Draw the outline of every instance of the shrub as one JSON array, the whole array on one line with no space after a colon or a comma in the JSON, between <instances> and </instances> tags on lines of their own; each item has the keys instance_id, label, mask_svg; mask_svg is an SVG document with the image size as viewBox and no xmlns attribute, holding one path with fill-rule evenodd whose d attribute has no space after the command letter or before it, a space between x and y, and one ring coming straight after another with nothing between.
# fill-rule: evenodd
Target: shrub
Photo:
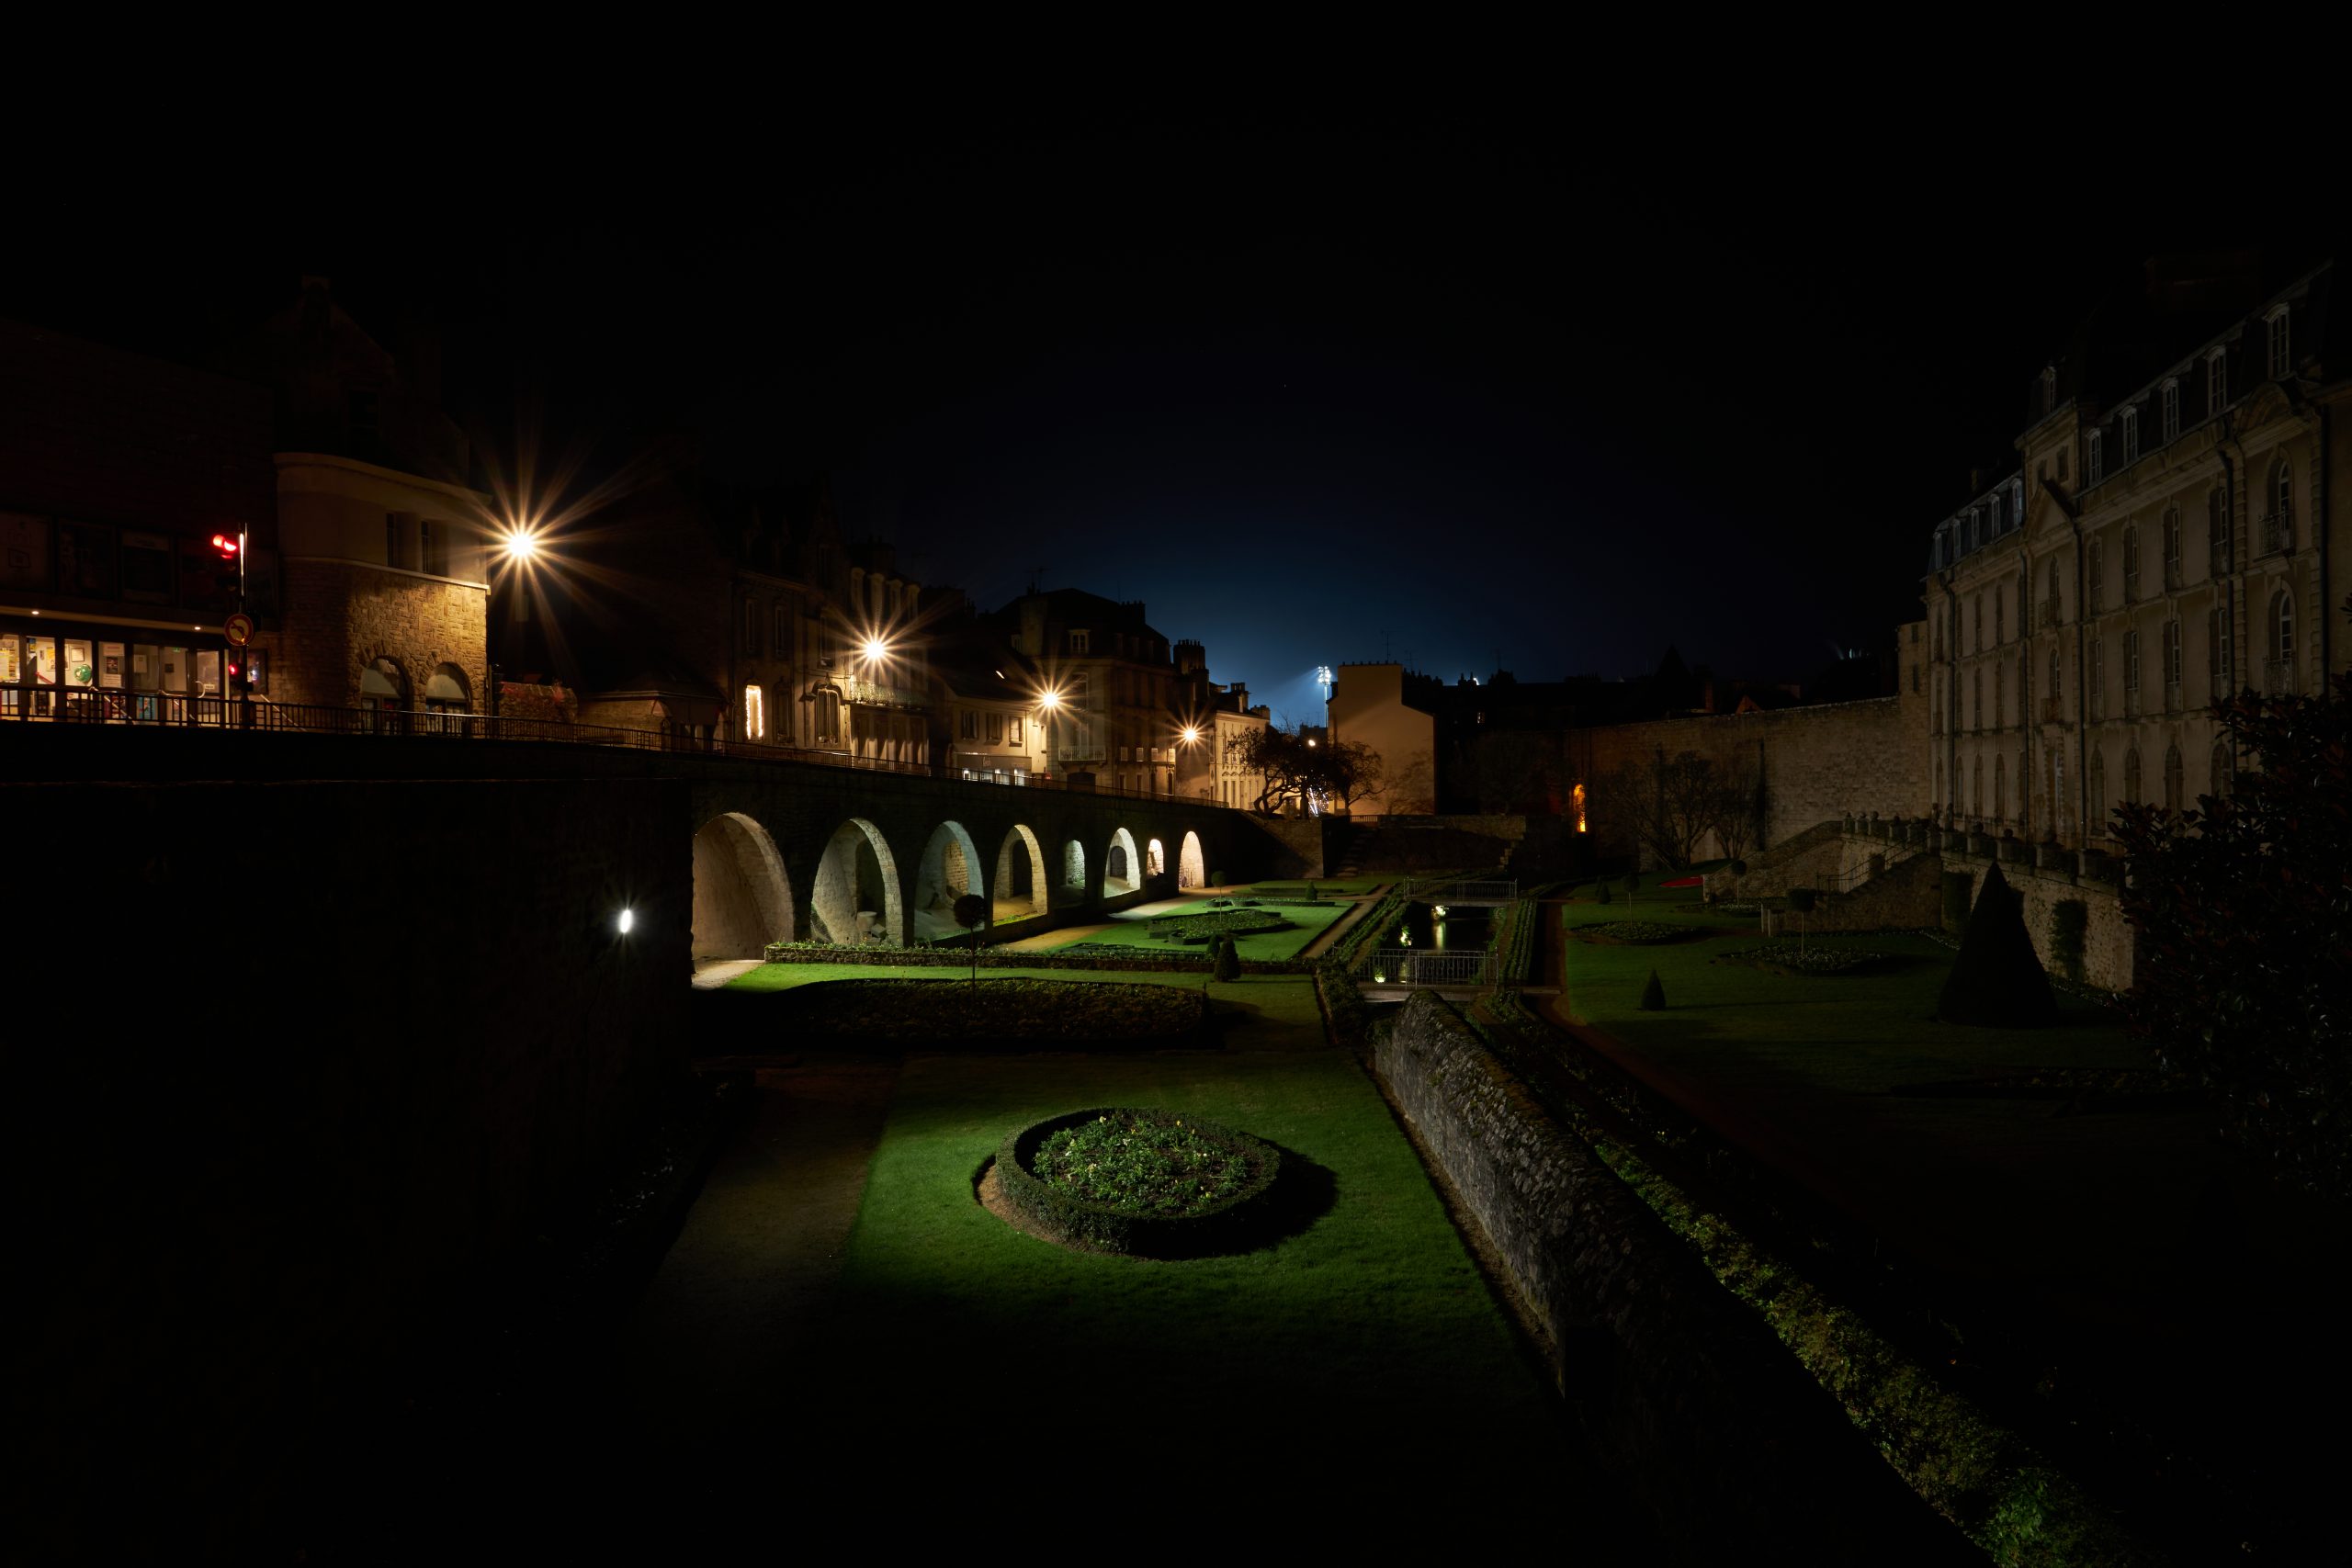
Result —
<instances>
[{"instance_id":1,"label":"shrub","mask_svg":"<svg viewBox=\"0 0 2352 1568\"><path fill-rule=\"evenodd\" d=\"M1606 881L1602 881L1598 886L1596 901L1605 905L1611 903L1612 899L1610 885Z\"/></svg>"},{"instance_id":2,"label":"shrub","mask_svg":"<svg viewBox=\"0 0 2352 1568\"><path fill-rule=\"evenodd\" d=\"M1249 1135L1162 1110L1111 1107L1072 1111L1018 1130L1001 1144L994 1161L1002 1199L1035 1229L1061 1242L1106 1251L1159 1257L1182 1257L1238 1248L1251 1240L1270 1213L1269 1198L1281 1174L1280 1151ZM1092 1171L1078 1171L1065 1156L1074 1148L1091 1154ZM1180 1194L1185 1184L1206 1190Z\"/></svg>"},{"instance_id":3,"label":"shrub","mask_svg":"<svg viewBox=\"0 0 2352 1568\"><path fill-rule=\"evenodd\" d=\"M1237 945L1230 934L1219 937L1216 942L1212 977L1218 981L1237 981L1241 976L1241 965Z\"/></svg>"},{"instance_id":4,"label":"shrub","mask_svg":"<svg viewBox=\"0 0 2352 1568\"><path fill-rule=\"evenodd\" d=\"M2024 922L2021 902L1995 863L1988 870L1938 1005L1938 1016L1946 1021L1980 1026L2036 1027L2056 1022L2056 1004Z\"/></svg>"},{"instance_id":5,"label":"shrub","mask_svg":"<svg viewBox=\"0 0 2352 1568\"><path fill-rule=\"evenodd\" d=\"M2079 899L2061 899L2052 904L2050 921L2050 942L2052 958L2066 979L2078 984L2082 982L2088 917L2087 903Z\"/></svg>"},{"instance_id":6,"label":"shrub","mask_svg":"<svg viewBox=\"0 0 2352 1568\"><path fill-rule=\"evenodd\" d=\"M1272 910L1250 908L1222 909L1186 915L1154 918L1148 922L1150 936L1198 942L1230 934L1248 934L1284 930L1289 923L1285 917Z\"/></svg>"},{"instance_id":7,"label":"shrub","mask_svg":"<svg viewBox=\"0 0 2352 1568\"><path fill-rule=\"evenodd\" d=\"M842 980L802 986L782 995L789 1014L781 1026L797 1042L897 1047L976 1046L993 1049L1160 1047L1215 1043L1214 1025L1206 998L1197 989L1167 986L1028 979L1003 979L949 993L936 981L885 979Z\"/></svg>"},{"instance_id":8,"label":"shrub","mask_svg":"<svg viewBox=\"0 0 2352 1568\"><path fill-rule=\"evenodd\" d=\"M1666 1007L1665 996L1660 977L1655 966L1651 972L1639 1004L1642 1010L1664 1010Z\"/></svg>"}]
</instances>

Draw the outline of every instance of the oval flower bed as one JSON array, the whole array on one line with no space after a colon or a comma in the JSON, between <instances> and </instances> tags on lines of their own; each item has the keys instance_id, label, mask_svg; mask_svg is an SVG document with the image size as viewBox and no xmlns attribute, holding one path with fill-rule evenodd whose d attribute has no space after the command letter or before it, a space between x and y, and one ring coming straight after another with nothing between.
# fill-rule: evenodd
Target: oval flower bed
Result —
<instances>
[{"instance_id":1,"label":"oval flower bed","mask_svg":"<svg viewBox=\"0 0 2352 1568\"><path fill-rule=\"evenodd\" d=\"M1713 962L1742 964L1770 973L1796 976L1834 976L1861 971L1883 961L1885 955L1875 952L1815 944L1803 947L1794 942L1774 942L1757 947L1734 950L1717 954Z\"/></svg>"},{"instance_id":2,"label":"oval flower bed","mask_svg":"<svg viewBox=\"0 0 2352 1568\"><path fill-rule=\"evenodd\" d=\"M994 1161L998 1194L1023 1227L1049 1240L1091 1249L1157 1257L1195 1256L1245 1247L1266 1217L1281 1166L1279 1152L1258 1139L1193 1117L1157 1109L1113 1107L1069 1112L1022 1128L1002 1142Z\"/></svg>"},{"instance_id":3,"label":"oval flower bed","mask_svg":"<svg viewBox=\"0 0 2352 1568\"><path fill-rule=\"evenodd\" d=\"M1250 908L1216 910L1187 915L1153 918L1148 921L1148 934L1155 938L1182 941L1190 943L1204 943L1223 935L1240 935L1275 931L1288 928L1288 919L1271 909Z\"/></svg>"},{"instance_id":4,"label":"oval flower bed","mask_svg":"<svg viewBox=\"0 0 2352 1568\"><path fill-rule=\"evenodd\" d=\"M1200 992L1189 987L1022 978L969 980L945 978L839 980L799 987L788 992L782 1030L794 1043L878 1044L916 1048L1068 1049L1164 1048L1217 1043L1209 1004Z\"/></svg>"},{"instance_id":5,"label":"oval flower bed","mask_svg":"<svg viewBox=\"0 0 2352 1568\"><path fill-rule=\"evenodd\" d=\"M1697 933L1690 929L1655 921L1630 919L1583 925L1572 928L1581 940L1602 944L1647 945L1682 941Z\"/></svg>"}]
</instances>

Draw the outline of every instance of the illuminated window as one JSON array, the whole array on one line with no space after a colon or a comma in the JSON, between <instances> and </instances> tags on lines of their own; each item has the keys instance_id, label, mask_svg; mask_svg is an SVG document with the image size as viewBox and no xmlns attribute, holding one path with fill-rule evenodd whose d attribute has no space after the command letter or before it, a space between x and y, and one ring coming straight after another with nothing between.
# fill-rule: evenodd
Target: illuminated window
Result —
<instances>
[{"instance_id":1,"label":"illuminated window","mask_svg":"<svg viewBox=\"0 0 2352 1568\"><path fill-rule=\"evenodd\" d=\"M747 685L744 689L744 732L746 739L756 740L763 739L767 735L763 689L757 685Z\"/></svg>"},{"instance_id":2,"label":"illuminated window","mask_svg":"<svg viewBox=\"0 0 2352 1568\"><path fill-rule=\"evenodd\" d=\"M2290 372L2289 308L2282 304L2273 308L2267 317L2268 376L2273 380L2285 378Z\"/></svg>"},{"instance_id":3,"label":"illuminated window","mask_svg":"<svg viewBox=\"0 0 2352 1568\"><path fill-rule=\"evenodd\" d=\"M1023 720L1019 716L1008 717L1006 738L1009 744L1017 745L1023 744Z\"/></svg>"}]
</instances>

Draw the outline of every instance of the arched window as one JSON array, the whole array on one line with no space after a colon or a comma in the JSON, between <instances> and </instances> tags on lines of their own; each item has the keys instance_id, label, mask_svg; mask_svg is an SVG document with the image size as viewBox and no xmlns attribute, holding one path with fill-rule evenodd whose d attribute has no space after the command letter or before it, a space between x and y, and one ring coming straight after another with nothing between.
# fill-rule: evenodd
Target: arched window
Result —
<instances>
[{"instance_id":1,"label":"arched window","mask_svg":"<svg viewBox=\"0 0 2352 1568\"><path fill-rule=\"evenodd\" d=\"M2052 647L2048 662L2048 683L2046 700L2050 707L2052 718L2055 718L2063 709L2063 658L2060 647Z\"/></svg>"},{"instance_id":2,"label":"arched window","mask_svg":"<svg viewBox=\"0 0 2352 1568\"><path fill-rule=\"evenodd\" d=\"M2209 793L2215 797L2225 798L2230 794L2233 765L2230 744L2224 739L2216 742L2211 752Z\"/></svg>"},{"instance_id":3,"label":"arched window","mask_svg":"<svg viewBox=\"0 0 2352 1568\"><path fill-rule=\"evenodd\" d=\"M2126 466L2135 461L2139 454L2139 410L2135 407L2126 407L2120 414L2120 440L2121 460Z\"/></svg>"},{"instance_id":4,"label":"arched window","mask_svg":"<svg viewBox=\"0 0 2352 1568\"><path fill-rule=\"evenodd\" d=\"M2166 705L2168 708L2177 708L2183 671L2181 623L2177 618L2165 622L2164 632L2164 677L2166 689Z\"/></svg>"},{"instance_id":5,"label":"arched window","mask_svg":"<svg viewBox=\"0 0 2352 1568\"><path fill-rule=\"evenodd\" d=\"M2268 378L2275 380L2285 378L2290 371L2290 308L2283 303L2273 308L2267 317L2267 359Z\"/></svg>"},{"instance_id":6,"label":"arched window","mask_svg":"<svg viewBox=\"0 0 2352 1568\"><path fill-rule=\"evenodd\" d=\"M2003 660L1996 662L1994 669L1995 701L1994 709L1995 715L1994 723L1996 728L2006 727L2006 679L2007 660Z\"/></svg>"},{"instance_id":7,"label":"arched window","mask_svg":"<svg viewBox=\"0 0 2352 1568\"><path fill-rule=\"evenodd\" d=\"M2097 614L2103 608L2104 562L2103 540L2095 538L2089 544L2087 553L2086 592L2086 614Z\"/></svg>"},{"instance_id":8,"label":"arched window","mask_svg":"<svg viewBox=\"0 0 2352 1568\"><path fill-rule=\"evenodd\" d=\"M2179 385L2177 378L2168 378L2161 386L2161 438L2166 444L2177 437L2180 426L2180 402Z\"/></svg>"},{"instance_id":9,"label":"arched window","mask_svg":"<svg viewBox=\"0 0 2352 1568\"><path fill-rule=\"evenodd\" d=\"M2046 607L2044 618L2045 624L2052 626L2057 625L2061 615L2062 586L2061 563L2054 556L2049 565Z\"/></svg>"},{"instance_id":10,"label":"arched window","mask_svg":"<svg viewBox=\"0 0 2352 1568\"><path fill-rule=\"evenodd\" d=\"M2097 485L2102 481L2104 475L2104 432L2094 430L2088 435L2086 468L2086 478L2088 484Z\"/></svg>"},{"instance_id":11,"label":"arched window","mask_svg":"<svg viewBox=\"0 0 2352 1568\"><path fill-rule=\"evenodd\" d=\"M2293 608L2290 595L2283 588L2272 595L2269 611L2269 633L2267 649L2268 689L2274 694L2292 689L2294 648Z\"/></svg>"},{"instance_id":12,"label":"arched window","mask_svg":"<svg viewBox=\"0 0 2352 1568\"><path fill-rule=\"evenodd\" d=\"M2181 519L2177 508L2168 508L2164 515L2163 524L2164 570L2165 586L2170 589L2181 586L2183 571Z\"/></svg>"},{"instance_id":13,"label":"arched window","mask_svg":"<svg viewBox=\"0 0 2352 1568\"><path fill-rule=\"evenodd\" d=\"M2293 547L2293 485L2291 465L2282 457L2272 468L2267 489L2270 509L2264 520L2264 549L2266 554L2290 551Z\"/></svg>"},{"instance_id":14,"label":"arched window","mask_svg":"<svg viewBox=\"0 0 2352 1568\"><path fill-rule=\"evenodd\" d=\"M2093 831L2103 834L2108 814L2103 753L2096 748L2091 751L2087 766L2087 785L2089 825Z\"/></svg>"},{"instance_id":15,"label":"arched window","mask_svg":"<svg viewBox=\"0 0 2352 1568\"><path fill-rule=\"evenodd\" d=\"M2102 719L2104 709L2103 656L2103 638L2094 637L2088 643L2086 650L2087 661L2086 681L2088 709L2087 719L2095 722Z\"/></svg>"},{"instance_id":16,"label":"arched window","mask_svg":"<svg viewBox=\"0 0 2352 1568\"><path fill-rule=\"evenodd\" d=\"M2122 536L2122 548L2123 602L2127 604L2136 602L2139 597L2140 558L2139 542L2136 525L2126 525Z\"/></svg>"},{"instance_id":17,"label":"arched window","mask_svg":"<svg viewBox=\"0 0 2352 1568\"><path fill-rule=\"evenodd\" d=\"M1994 818L1996 821L2006 819L2005 778L2005 759L1997 756L1995 760L1994 779Z\"/></svg>"},{"instance_id":18,"label":"arched window","mask_svg":"<svg viewBox=\"0 0 2352 1568\"><path fill-rule=\"evenodd\" d=\"M1972 730L1983 728L1984 713L1982 692L1983 682L1983 671L1981 667L1972 671L1970 727Z\"/></svg>"},{"instance_id":19,"label":"arched window","mask_svg":"<svg viewBox=\"0 0 2352 1568\"><path fill-rule=\"evenodd\" d=\"M2127 716L2138 714L2141 691L2141 660L2138 631L2134 629L2124 632L2122 648L2123 657L2123 684L2124 710Z\"/></svg>"},{"instance_id":20,"label":"arched window","mask_svg":"<svg viewBox=\"0 0 2352 1568\"><path fill-rule=\"evenodd\" d=\"M2217 578L2226 572L2230 564L2230 529L2225 491L2218 485L2209 492L2207 500L2208 522L2208 556L2209 576Z\"/></svg>"},{"instance_id":21,"label":"arched window","mask_svg":"<svg viewBox=\"0 0 2352 1568\"><path fill-rule=\"evenodd\" d=\"M424 694L424 706L432 717L433 728L449 730L460 730L464 728L461 716L471 712L469 685L464 671L455 664L445 662L438 665L428 679Z\"/></svg>"},{"instance_id":22,"label":"arched window","mask_svg":"<svg viewBox=\"0 0 2352 1568\"><path fill-rule=\"evenodd\" d=\"M406 706L407 681L398 664L389 657L379 657L362 669L358 705L369 712L373 728L379 730L397 728L401 723L399 716Z\"/></svg>"},{"instance_id":23,"label":"arched window","mask_svg":"<svg viewBox=\"0 0 2352 1568\"><path fill-rule=\"evenodd\" d=\"M1971 816L1981 818L1983 815L1984 795L1982 757L1973 761L1971 773L1972 784Z\"/></svg>"},{"instance_id":24,"label":"arched window","mask_svg":"<svg viewBox=\"0 0 2352 1568\"><path fill-rule=\"evenodd\" d=\"M2136 803L2142 798L2140 753L2135 746L2126 750L2123 766L2122 798L2125 804Z\"/></svg>"},{"instance_id":25,"label":"arched window","mask_svg":"<svg viewBox=\"0 0 2352 1568\"><path fill-rule=\"evenodd\" d=\"M2165 761L2165 808L2168 814L2178 815L2185 807L2185 779L2182 754L2176 743L2168 747Z\"/></svg>"}]
</instances>

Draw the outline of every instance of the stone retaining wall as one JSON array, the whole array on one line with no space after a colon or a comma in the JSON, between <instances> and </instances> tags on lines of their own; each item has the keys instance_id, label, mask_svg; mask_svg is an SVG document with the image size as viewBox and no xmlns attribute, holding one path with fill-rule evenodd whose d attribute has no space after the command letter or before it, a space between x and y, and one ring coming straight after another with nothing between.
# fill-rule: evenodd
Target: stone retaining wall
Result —
<instances>
[{"instance_id":1,"label":"stone retaining wall","mask_svg":"<svg viewBox=\"0 0 2352 1568\"><path fill-rule=\"evenodd\" d=\"M1535 1326L1559 1388L1588 1417L1681 1560L1710 1562L1765 1554L1824 1562L1939 1562L1940 1528L1757 1317L1727 1292L1582 1141L1557 1123L1442 1001L1419 993L1374 1048L1374 1065L1393 1101L1487 1237Z\"/></svg>"}]
</instances>

